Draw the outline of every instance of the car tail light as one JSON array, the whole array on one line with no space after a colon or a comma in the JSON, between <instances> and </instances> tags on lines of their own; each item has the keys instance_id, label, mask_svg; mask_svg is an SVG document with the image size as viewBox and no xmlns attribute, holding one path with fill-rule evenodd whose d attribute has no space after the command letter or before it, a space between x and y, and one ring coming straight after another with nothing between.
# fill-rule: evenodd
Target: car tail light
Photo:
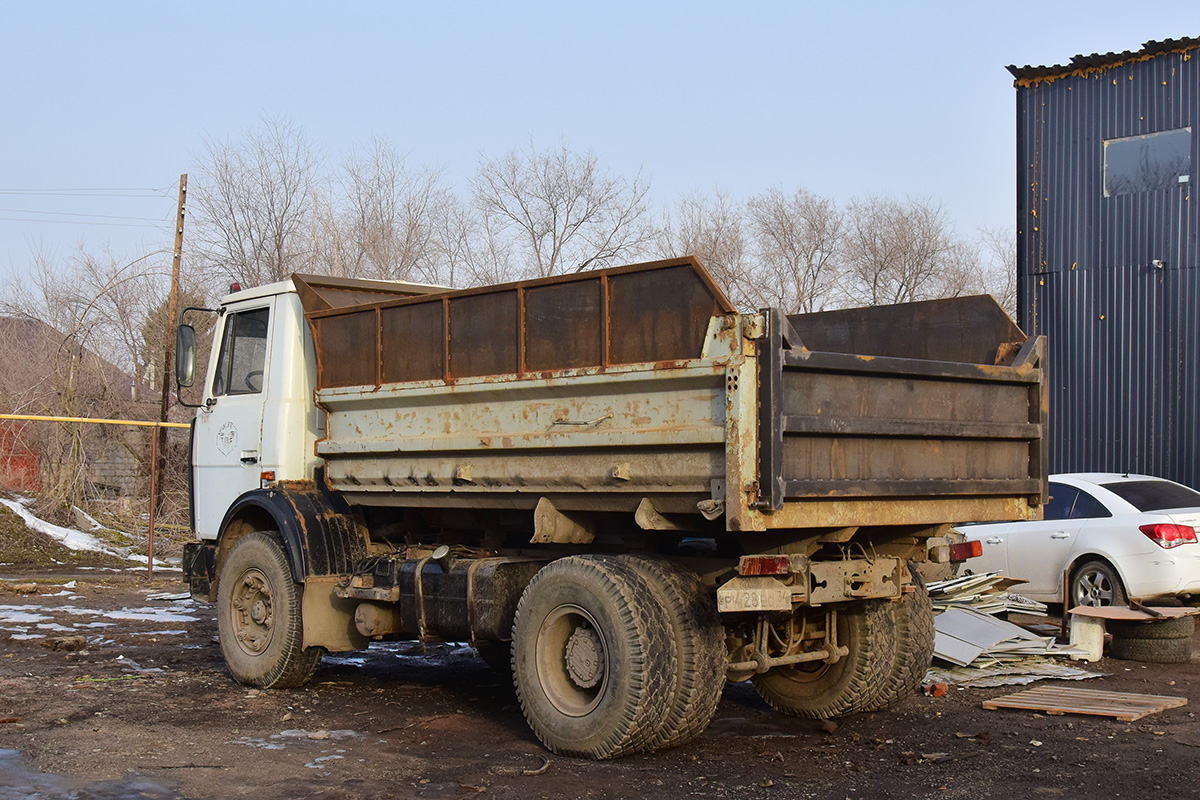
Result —
<instances>
[{"instance_id":1,"label":"car tail light","mask_svg":"<svg viewBox=\"0 0 1200 800\"><path fill-rule=\"evenodd\" d=\"M964 561L970 558L982 556L982 542L978 540L973 540L950 545L950 561L955 562Z\"/></svg>"},{"instance_id":2,"label":"car tail light","mask_svg":"<svg viewBox=\"0 0 1200 800\"><path fill-rule=\"evenodd\" d=\"M1198 541L1195 529L1189 526L1167 523L1140 525L1140 530L1153 541L1161 547L1168 549L1187 543L1197 543Z\"/></svg>"}]
</instances>

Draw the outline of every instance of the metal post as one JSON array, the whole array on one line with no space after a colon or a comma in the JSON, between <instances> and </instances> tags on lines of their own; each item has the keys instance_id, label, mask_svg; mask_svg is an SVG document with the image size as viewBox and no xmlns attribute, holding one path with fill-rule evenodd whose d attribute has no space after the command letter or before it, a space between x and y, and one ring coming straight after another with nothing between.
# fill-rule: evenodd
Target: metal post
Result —
<instances>
[{"instance_id":1,"label":"metal post","mask_svg":"<svg viewBox=\"0 0 1200 800\"><path fill-rule=\"evenodd\" d=\"M165 428L156 428L151 438L151 454L150 495L148 541L148 581L153 580L154 539L155 525L156 491L158 472L157 464L158 446L158 440L160 433L165 434Z\"/></svg>"}]
</instances>

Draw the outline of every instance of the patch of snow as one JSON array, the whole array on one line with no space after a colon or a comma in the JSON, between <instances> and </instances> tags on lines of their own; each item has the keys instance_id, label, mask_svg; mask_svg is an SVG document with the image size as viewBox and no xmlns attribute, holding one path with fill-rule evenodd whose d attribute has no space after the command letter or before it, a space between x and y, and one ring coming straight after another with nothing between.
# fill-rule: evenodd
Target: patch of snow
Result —
<instances>
[{"instance_id":1,"label":"patch of snow","mask_svg":"<svg viewBox=\"0 0 1200 800\"><path fill-rule=\"evenodd\" d=\"M0 498L0 502L20 516L28 527L45 534L72 550L98 552L128 558L128 554L120 553L90 534L73 529L61 527L40 519L31 513L26 507L25 503Z\"/></svg>"},{"instance_id":2,"label":"patch of snow","mask_svg":"<svg viewBox=\"0 0 1200 800\"><path fill-rule=\"evenodd\" d=\"M14 606L0 605L0 623L19 623L26 622L30 623L47 622L52 620L51 616L37 613L34 609L41 610L41 606Z\"/></svg>"},{"instance_id":3,"label":"patch of snow","mask_svg":"<svg viewBox=\"0 0 1200 800\"><path fill-rule=\"evenodd\" d=\"M285 749L285 744L277 742L268 742L264 739L248 737L242 737L239 739L226 742L228 744L235 744L271 750L281 750Z\"/></svg>"},{"instance_id":4,"label":"patch of snow","mask_svg":"<svg viewBox=\"0 0 1200 800\"><path fill-rule=\"evenodd\" d=\"M21 517L27 526L48 536L71 550L96 552L114 556L129 561L145 561L145 556L130 552L127 548L119 548L108 545L89 533L70 528L58 526L37 517L26 507L29 501L26 497L16 501L0 498L0 502ZM180 568L155 560L154 567L169 571L183 571ZM145 566L138 568L131 567L130 571L147 570ZM94 569L87 566L79 569Z\"/></svg>"},{"instance_id":5,"label":"patch of snow","mask_svg":"<svg viewBox=\"0 0 1200 800\"><path fill-rule=\"evenodd\" d=\"M153 600L190 601L190 592L175 593L161 592L146 595L146 600Z\"/></svg>"},{"instance_id":6,"label":"patch of snow","mask_svg":"<svg viewBox=\"0 0 1200 800\"><path fill-rule=\"evenodd\" d=\"M149 607L135 609L126 608L115 611L104 613L105 618L122 620L168 622L197 621L196 617L176 612L175 610Z\"/></svg>"}]
</instances>

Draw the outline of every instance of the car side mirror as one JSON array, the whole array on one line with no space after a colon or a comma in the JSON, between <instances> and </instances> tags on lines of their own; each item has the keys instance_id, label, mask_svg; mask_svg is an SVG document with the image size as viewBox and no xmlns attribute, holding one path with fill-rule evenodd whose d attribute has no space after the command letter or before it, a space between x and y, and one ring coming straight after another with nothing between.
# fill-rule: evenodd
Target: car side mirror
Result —
<instances>
[{"instance_id":1,"label":"car side mirror","mask_svg":"<svg viewBox=\"0 0 1200 800\"><path fill-rule=\"evenodd\" d=\"M177 385L181 388L191 387L195 381L196 358L196 351L195 330L191 325L182 324L177 327L176 344L176 361L175 368Z\"/></svg>"}]
</instances>

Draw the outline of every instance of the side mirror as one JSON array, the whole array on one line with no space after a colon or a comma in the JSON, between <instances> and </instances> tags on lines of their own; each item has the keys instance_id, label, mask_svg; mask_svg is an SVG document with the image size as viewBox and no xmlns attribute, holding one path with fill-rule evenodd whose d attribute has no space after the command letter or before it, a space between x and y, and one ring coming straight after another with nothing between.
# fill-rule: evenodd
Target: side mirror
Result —
<instances>
[{"instance_id":1,"label":"side mirror","mask_svg":"<svg viewBox=\"0 0 1200 800\"><path fill-rule=\"evenodd\" d=\"M176 361L175 368L177 385L181 388L191 387L195 381L196 353L195 332L193 326L186 324L182 324L177 327L176 346Z\"/></svg>"}]
</instances>

